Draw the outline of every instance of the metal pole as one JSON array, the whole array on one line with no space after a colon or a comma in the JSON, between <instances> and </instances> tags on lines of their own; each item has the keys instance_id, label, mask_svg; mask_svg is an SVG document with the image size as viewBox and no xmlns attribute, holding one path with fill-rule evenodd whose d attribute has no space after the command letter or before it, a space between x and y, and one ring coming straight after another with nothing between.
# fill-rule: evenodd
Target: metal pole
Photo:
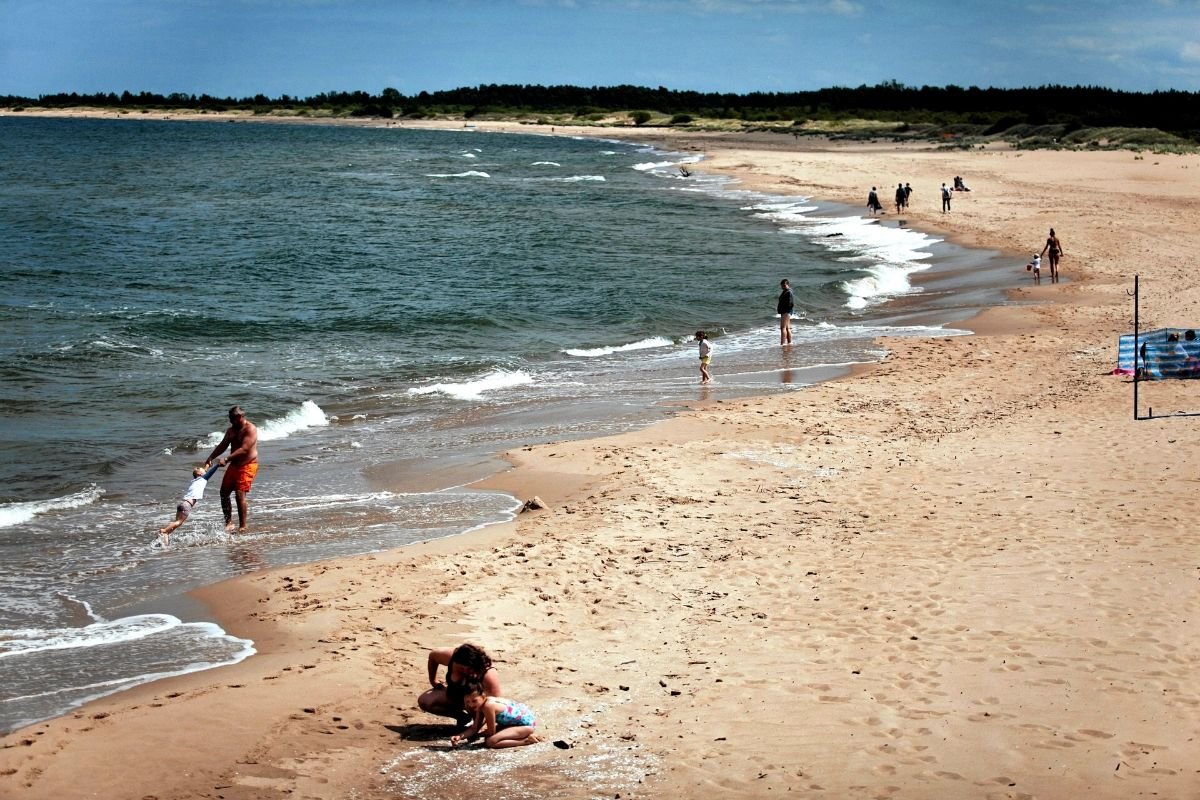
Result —
<instances>
[{"instance_id":1,"label":"metal pole","mask_svg":"<svg viewBox=\"0 0 1200 800\"><path fill-rule=\"evenodd\" d=\"M1134 366L1133 387L1133 419L1138 421L1138 389L1141 373L1138 367L1138 360L1140 355L1139 342L1139 276L1135 275L1133 296L1134 302L1134 339L1133 362ZM1143 370L1145 366L1143 361Z\"/></svg>"}]
</instances>

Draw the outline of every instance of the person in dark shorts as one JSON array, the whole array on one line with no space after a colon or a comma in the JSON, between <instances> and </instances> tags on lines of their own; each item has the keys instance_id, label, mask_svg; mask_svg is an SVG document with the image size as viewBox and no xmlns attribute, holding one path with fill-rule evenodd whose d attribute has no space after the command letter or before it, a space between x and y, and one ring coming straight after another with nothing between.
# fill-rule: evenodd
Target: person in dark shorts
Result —
<instances>
[{"instance_id":1,"label":"person in dark shorts","mask_svg":"<svg viewBox=\"0 0 1200 800\"><path fill-rule=\"evenodd\" d=\"M780 283L781 291L777 301L777 311L780 321L780 344L785 345L793 343L790 326L790 319L794 311L794 296L788 280L783 278Z\"/></svg>"}]
</instances>

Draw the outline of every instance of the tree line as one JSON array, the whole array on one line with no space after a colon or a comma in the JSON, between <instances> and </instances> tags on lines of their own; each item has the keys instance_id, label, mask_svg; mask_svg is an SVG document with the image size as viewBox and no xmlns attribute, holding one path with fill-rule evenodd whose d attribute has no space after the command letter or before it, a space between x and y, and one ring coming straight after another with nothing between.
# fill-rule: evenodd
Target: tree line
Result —
<instances>
[{"instance_id":1,"label":"tree line","mask_svg":"<svg viewBox=\"0 0 1200 800\"><path fill-rule=\"evenodd\" d=\"M585 117L638 110L654 112L682 120L691 117L769 122L862 118L896 122L1009 126L1018 124L1105 127L1155 128L1200 142L1200 93L1175 90L1133 92L1090 86L1048 86L1015 89L944 86L911 87L892 80L872 86L826 88L812 91L729 93L686 91L628 85L598 87L491 84L407 95L388 87L378 94L363 92L326 92L303 98L288 96L216 97L204 94L134 92L82 94L73 92L43 95L36 98L0 95L0 107L38 106L55 108L85 106L122 109L189 109L199 111L314 111L361 116L398 117L552 114Z\"/></svg>"}]
</instances>

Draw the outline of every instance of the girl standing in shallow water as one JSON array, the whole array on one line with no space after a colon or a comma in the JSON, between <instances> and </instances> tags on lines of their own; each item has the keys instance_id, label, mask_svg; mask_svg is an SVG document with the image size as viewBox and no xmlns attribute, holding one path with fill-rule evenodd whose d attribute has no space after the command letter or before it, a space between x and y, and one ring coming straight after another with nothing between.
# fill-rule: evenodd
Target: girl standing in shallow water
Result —
<instances>
[{"instance_id":1,"label":"girl standing in shallow water","mask_svg":"<svg viewBox=\"0 0 1200 800\"><path fill-rule=\"evenodd\" d=\"M465 708L474 714L474 722L471 728L460 735L453 736L449 741L452 747L471 742L483 731L487 748L506 748L534 744L543 740L534 733L537 723L535 714L524 704L510 700L486 695L480 682L467 682L463 697Z\"/></svg>"},{"instance_id":2,"label":"girl standing in shallow water","mask_svg":"<svg viewBox=\"0 0 1200 800\"><path fill-rule=\"evenodd\" d=\"M711 380L711 375L709 371L709 365L711 361L712 346L705 332L701 330L695 333L695 338L699 344L699 358L701 379L701 383L709 383Z\"/></svg>"}]
</instances>

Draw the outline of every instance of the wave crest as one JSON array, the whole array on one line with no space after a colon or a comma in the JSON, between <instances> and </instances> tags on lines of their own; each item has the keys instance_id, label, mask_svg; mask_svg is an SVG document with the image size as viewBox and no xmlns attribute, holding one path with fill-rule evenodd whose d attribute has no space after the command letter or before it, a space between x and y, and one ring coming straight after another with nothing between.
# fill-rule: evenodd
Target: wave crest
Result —
<instances>
[{"instance_id":1,"label":"wave crest","mask_svg":"<svg viewBox=\"0 0 1200 800\"><path fill-rule=\"evenodd\" d=\"M93 504L104 494L104 490L94 485L73 494L47 500L0 504L0 528L13 526L26 522L43 513Z\"/></svg>"},{"instance_id":2,"label":"wave crest","mask_svg":"<svg viewBox=\"0 0 1200 800\"><path fill-rule=\"evenodd\" d=\"M534 378L522 371L495 370L473 380L455 383L440 383L422 387L409 388L408 393L412 395L423 395L439 393L461 400L481 400L484 393L532 383Z\"/></svg>"},{"instance_id":3,"label":"wave crest","mask_svg":"<svg viewBox=\"0 0 1200 800\"><path fill-rule=\"evenodd\" d=\"M567 355L588 358L609 355L615 353L669 346L673 345L672 340L662 337L653 337L622 345L587 349L568 349L561 352Z\"/></svg>"}]
</instances>

